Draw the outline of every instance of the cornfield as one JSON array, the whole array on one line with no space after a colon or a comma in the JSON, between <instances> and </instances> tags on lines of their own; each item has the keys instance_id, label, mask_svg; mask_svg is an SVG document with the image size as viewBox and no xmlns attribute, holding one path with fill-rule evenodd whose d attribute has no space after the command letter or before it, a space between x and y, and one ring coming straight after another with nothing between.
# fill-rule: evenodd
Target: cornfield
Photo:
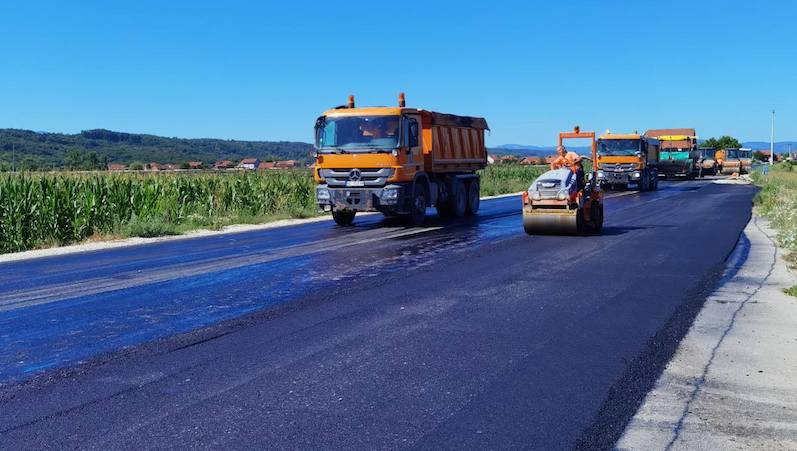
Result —
<instances>
[{"instance_id":1,"label":"cornfield","mask_svg":"<svg viewBox=\"0 0 797 451\"><path fill-rule=\"evenodd\" d=\"M481 182L481 195L488 196L517 192L527 190L533 181L540 175L550 168L546 165L528 165L506 164L496 164L489 166L480 172Z\"/></svg>"},{"instance_id":2,"label":"cornfield","mask_svg":"<svg viewBox=\"0 0 797 451\"><path fill-rule=\"evenodd\" d=\"M284 217L307 217L318 213L315 205L313 181L308 170L282 170L278 171L221 173L86 173L26 173L0 174L0 253L16 252L35 248L79 242L94 236L156 236L174 234L197 228L214 228L237 223L256 223ZM545 167L503 164L490 166L481 172L481 195L503 194L527 189L531 182L544 171Z\"/></svg>"},{"instance_id":3,"label":"cornfield","mask_svg":"<svg viewBox=\"0 0 797 451\"><path fill-rule=\"evenodd\" d=\"M151 236L178 233L183 230L200 227L216 227L237 222L255 222L267 216L303 216L314 214L314 183L305 169L256 173L206 174L32 174L0 174L0 253L19 251L54 244L60 245L83 240L96 234L135 236Z\"/></svg>"}]
</instances>

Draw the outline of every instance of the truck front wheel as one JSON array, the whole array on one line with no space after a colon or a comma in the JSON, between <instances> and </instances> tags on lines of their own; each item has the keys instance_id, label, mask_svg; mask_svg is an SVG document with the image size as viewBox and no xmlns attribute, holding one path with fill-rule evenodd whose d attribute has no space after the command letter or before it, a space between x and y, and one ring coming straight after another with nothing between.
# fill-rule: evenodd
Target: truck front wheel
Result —
<instances>
[{"instance_id":1,"label":"truck front wheel","mask_svg":"<svg viewBox=\"0 0 797 451\"><path fill-rule=\"evenodd\" d=\"M355 211L346 211L340 210L342 211L332 211L333 220L339 225L344 226L349 226L353 223L356 213Z\"/></svg>"},{"instance_id":2,"label":"truck front wheel","mask_svg":"<svg viewBox=\"0 0 797 451\"><path fill-rule=\"evenodd\" d=\"M423 183L419 182L414 183L410 219L413 225L417 226L421 226L425 223L428 194L426 187Z\"/></svg>"}]
</instances>

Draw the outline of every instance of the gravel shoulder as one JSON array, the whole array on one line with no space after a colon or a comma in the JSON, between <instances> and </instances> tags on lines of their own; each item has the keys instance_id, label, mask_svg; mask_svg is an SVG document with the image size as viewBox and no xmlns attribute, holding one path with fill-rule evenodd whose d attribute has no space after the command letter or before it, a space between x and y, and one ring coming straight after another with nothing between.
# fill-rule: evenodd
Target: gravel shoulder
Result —
<instances>
[{"instance_id":1,"label":"gravel shoulder","mask_svg":"<svg viewBox=\"0 0 797 451\"><path fill-rule=\"evenodd\" d=\"M617 443L618 449L797 449L797 341L797 298L785 294L782 290L795 284L797 279L782 259L782 252L774 243L775 232L764 218L754 217L747 226L720 286L709 298L672 359Z\"/></svg>"}]
</instances>

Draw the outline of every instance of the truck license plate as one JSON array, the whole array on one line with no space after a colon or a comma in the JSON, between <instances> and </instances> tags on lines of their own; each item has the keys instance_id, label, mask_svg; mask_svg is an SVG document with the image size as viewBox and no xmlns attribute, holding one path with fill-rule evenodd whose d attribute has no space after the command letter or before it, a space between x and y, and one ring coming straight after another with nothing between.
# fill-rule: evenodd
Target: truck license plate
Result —
<instances>
[{"instance_id":1,"label":"truck license plate","mask_svg":"<svg viewBox=\"0 0 797 451\"><path fill-rule=\"evenodd\" d=\"M364 182L362 181L347 181L346 184L347 187L360 187L364 186Z\"/></svg>"}]
</instances>

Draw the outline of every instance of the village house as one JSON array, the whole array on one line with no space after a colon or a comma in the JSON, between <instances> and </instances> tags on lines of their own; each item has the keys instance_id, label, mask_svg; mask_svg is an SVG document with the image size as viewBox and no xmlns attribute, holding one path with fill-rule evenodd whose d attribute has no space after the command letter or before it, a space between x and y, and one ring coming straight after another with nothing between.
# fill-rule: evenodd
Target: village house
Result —
<instances>
[{"instance_id":1,"label":"village house","mask_svg":"<svg viewBox=\"0 0 797 451\"><path fill-rule=\"evenodd\" d=\"M260 162L258 166L258 169L261 170L273 169L275 165L275 163L273 162Z\"/></svg>"},{"instance_id":2,"label":"village house","mask_svg":"<svg viewBox=\"0 0 797 451\"><path fill-rule=\"evenodd\" d=\"M123 164L112 163L108 163L108 170L117 172L121 171L125 171L127 168L127 166Z\"/></svg>"},{"instance_id":3,"label":"village house","mask_svg":"<svg viewBox=\"0 0 797 451\"><path fill-rule=\"evenodd\" d=\"M260 161L256 158L246 158L242 159L237 167L240 169L250 170L254 170L259 168Z\"/></svg>"},{"instance_id":4,"label":"village house","mask_svg":"<svg viewBox=\"0 0 797 451\"><path fill-rule=\"evenodd\" d=\"M545 164L545 158L541 157L533 156L529 156L524 158L519 162L519 164L524 165L540 165Z\"/></svg>"},{"instance_id":5,"label":"village house","mask_svg":"<svg viewBox=\"0 0 797 451\"><path fill-rule=\"evenodd\" d=\"M233 162L229 160L224 160L222 161L218 161L214 163L214 169L219 170L224 170L234 168L234 165L235 166Z\"/></svg>"},{"instance_id":6,"label":"village house","mask_svg":"<svg viewBox=\"0 0 797 451\"><path fill-rule=\"evenodd\" d=\"M278 169L282 169L293 168L298 166L298 162L294 160L285 160L281 161L277 161L274 166L274 167Z\"/></svg>"},{"instance_id":7,"label":"village house","mask_svg":"<svg viewBox=\"0 0 797 451\"><path fill-rule=\"evenodd\" d=\"M198 170L203 168L203 163L200 161L190 161L186 163L188 163L189 169L194 170Z\"/></svg>"}]
</instances>

